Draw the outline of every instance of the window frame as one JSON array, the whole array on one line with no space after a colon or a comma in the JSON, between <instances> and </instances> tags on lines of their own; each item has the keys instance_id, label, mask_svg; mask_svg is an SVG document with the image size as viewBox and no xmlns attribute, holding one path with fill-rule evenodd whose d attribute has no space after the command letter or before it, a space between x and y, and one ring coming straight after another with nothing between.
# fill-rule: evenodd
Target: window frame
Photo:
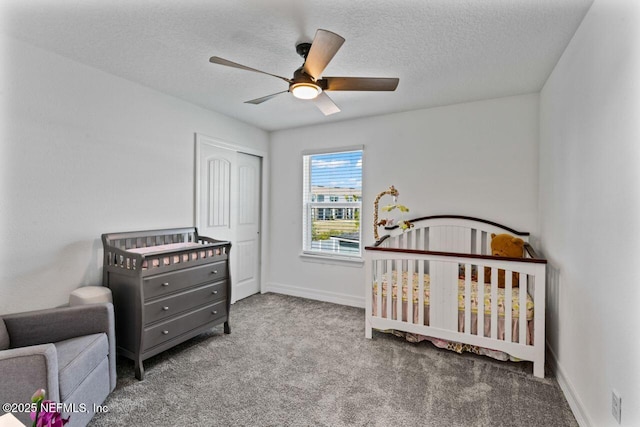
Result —
<instances>
[{"instance_id":1,"label":"window frame","mask_svg":"<svg viewBox=\"0 0 640 427\"><path fill-rule=\"evenodd\" d=\"M360 196L356 198L358 200L349 202L345 201L331 202L329 197L324 197L324 201L312 201L310 195L312 190L311 181L311 157L317 155L336 154L354 152L361 152L362 163L364 163L364 146L352 146L350 147L341 147L322 150L306 150L302 152L303 177L302 184L303 189L302 194L302 237L301 242L302 250L301 257L322 262L326 261L352 264L353 262L362 266L363 260L362 227L362 189L364 185L362 182L360 189ZM358 247L358 253L349 254L347 253L335 253L311 249L312 233L312 213L313 209L343 209L352 211L351 215L355 217L355 209L360 209L360 221L358 229L359 242ZM361 182L363 175L362 168L360 168L360 176Z\"/></svg>"}]
</instances>

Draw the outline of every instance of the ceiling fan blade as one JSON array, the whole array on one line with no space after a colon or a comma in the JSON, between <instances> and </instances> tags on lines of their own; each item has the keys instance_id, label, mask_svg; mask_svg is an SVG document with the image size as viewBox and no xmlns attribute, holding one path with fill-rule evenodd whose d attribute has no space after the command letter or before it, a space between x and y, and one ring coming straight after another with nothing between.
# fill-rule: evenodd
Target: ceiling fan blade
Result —
<instances>
[{"instance_id":1,"label":"ceiling fan blade","mask_svg":"<svg viewBox=\"0 0 640 427\"><path fill-rule=\"evenodd\" d=\"M271 99L276 96L280 94L288 92L288 90L286 90L259 98L248 101L245 101L245 103L256 104L260 104L266 101Z\"/></svg>"},{"instance_id":2,"label":"ceiling fan blade","mask_svg":"<svg viewBox=\"0 0 640 427\"><path fill-rule=\"evenodd\" d=\"M272 76L283 80L289 83L293 82L292 80L284 77L262 71L242 65L222 58L214 56L209 59L211 63L223 65L231 67L264 74Z\"/></svg>"},{"instance_id":3,"label":"ceiling fan blade","mask_svg":"<svg viewBox=\"0 0 640 427\"><path fill-rule=\"evenodd\" d=\"M325 116L340 112L340 110L330 97L324 92L321 92L314 100L315 104Z\"/></svg>"},{"instance_id":4,"label":"ceiling fan blade","mask_svg":"<svg viewBox=\"0 0 640 427\"><path fill-rule=\"evenodd\" d=\"M326 30L318 29L315 36L305 62L303 69L305 73L317 79L321 76L322 72L340 48L346 39L332 32Z\"/></svg>"},{"instance_id":5,"label":"ceiling fan blade","mask_svg":"<svg viewBox=\"0 0 640 427\"><path fill-rule=\"evenodd\" d=\"M399 82L399 78L380 78L358 77L325 77L318 82L324 90L331 91L394 91L397 87Z\"/></svg>"}]
</instances>

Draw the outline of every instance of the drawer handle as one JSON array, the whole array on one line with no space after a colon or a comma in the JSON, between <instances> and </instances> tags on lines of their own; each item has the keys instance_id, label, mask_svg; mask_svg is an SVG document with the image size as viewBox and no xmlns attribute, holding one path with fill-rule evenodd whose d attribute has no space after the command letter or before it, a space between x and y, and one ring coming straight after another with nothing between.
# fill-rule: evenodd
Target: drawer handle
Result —
<instances>
[{"instance_id":1,"label":"drawer handle","mask_svg":"<svg viewBox=\"0 0 640 427\"><path fill-rule=\"evenodd\" d=\"M212 311L212 314L215 315L217 314L217 311L213 310L215 311Z\"/></svg>"},{"instance_id":2,"label":"drawer handle","mask_svg":"<svg viewBox=\"0 0 640 427\"><path fill-rule=\"evenodd\" d=\"M168 311L169 309L169 307L167 306L165 306L163 307L162 308L163 311Z\"/></svg>"},{"instance_id":3,"label":"drawer handle","mask_svg":"<svg viewBox=\"0 0 640 427\"><path fill-rule=\"evenodd\" d=\"M219 292L217 290L213 290L212 293L213 294L215 295Z\"/></svg>"},{"instance_id":4,"label":"drawer handle","mask_svg":"<svg viewBox=\"0 0 640 427\"><path fill-rule=\"evenodd\" d=\"M163 329L162 334L165 335L169 334L169 331L168 330L164 330Z\"/></svg>"},{"instance_id":5,"label":"drawer handle","mask_svg":"<svg viewBox=\"0 0 640 427\"><path fill-rule=\"evenodd\" d=\"M165 282L161 284L164 288L165 287L169 286L169 283L167 282Z\"/></svg>"},{"instance_id":6,"label":"drawer handle","mask_svg":"<svg viewBox=\"0 0 640 427\"><path fill-rule=\"evenodd\" d=\"M214 270L213 269L212 274L218 274L218 270Z\"/></svg>"}]
</instances>

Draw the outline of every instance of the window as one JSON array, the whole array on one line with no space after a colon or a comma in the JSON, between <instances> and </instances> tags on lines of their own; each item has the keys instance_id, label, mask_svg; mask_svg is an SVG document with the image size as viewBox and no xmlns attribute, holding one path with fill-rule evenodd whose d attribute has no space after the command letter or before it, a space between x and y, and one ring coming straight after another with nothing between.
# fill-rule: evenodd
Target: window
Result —
<instances>
[{"instance_id":1,"label":"window","mask_svg":"<svg viewBox=\"0 0 640 427\"><path fill-rule=\"evenodd\" d=\"M362 148L303 155L303 252L319 255L355 257L361 257L360 239L361 235L360 217L362 186Z\"/></svg>"}]
</instances>

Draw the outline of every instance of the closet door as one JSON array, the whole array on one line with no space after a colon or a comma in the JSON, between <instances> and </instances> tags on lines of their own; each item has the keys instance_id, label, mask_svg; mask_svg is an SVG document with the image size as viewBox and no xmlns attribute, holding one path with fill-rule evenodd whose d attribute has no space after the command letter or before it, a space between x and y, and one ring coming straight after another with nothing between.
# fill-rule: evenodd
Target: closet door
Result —
<instances>
[{"instance_id":1,"label":"closet door","mask_svg":"<svg viewBox=\"0 0 640 427\"><path fill-rule=\"evenodd\" d=\"M261 185L261 157L214 145L202 139L198 140L196 182L197 191L196 204L196 225L200 234L217 239L231 241L232 245L230 263L232 286L232 303L260 291L260 237Z\"/></svg>"}]
</instances>

